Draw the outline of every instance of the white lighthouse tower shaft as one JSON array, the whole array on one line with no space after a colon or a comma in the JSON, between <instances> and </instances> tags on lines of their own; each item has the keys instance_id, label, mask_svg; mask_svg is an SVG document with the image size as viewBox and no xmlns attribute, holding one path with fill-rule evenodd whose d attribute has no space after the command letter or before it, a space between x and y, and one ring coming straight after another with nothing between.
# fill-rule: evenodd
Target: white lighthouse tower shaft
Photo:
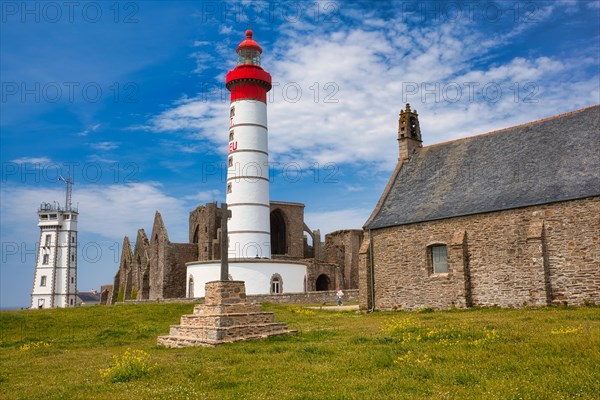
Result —
<instances>
[{"instance_id":1,"label":"white lighthouse tower shaft","mask_svg":"<svg viewBox=\"0 0 600 400\"><path fill-rule=\"evenodd\" d=\"M237 47L238 65L227 74L226 85L231 94L226 201L232 214L229 224L229 255L233 258L271 258L270 237L269 167L268 158L268 138L266 94L271 88L271 75L260 66L261 47L252 39L252 31L247 30L246 39Z\"/></svg>"},{"instance_id":2,"label":"white lighthouse tower shaft","mask_svg":"<svg viewBox=\"0 0 600 400\"><path fill-rule=\"evenodd\" d=\"M31 296L31 308L42 308L69 307L77 305L76 299L77 293L77 226L78 210L71 206L71 190L72 180L68 178L63 180L67 185L66 205L62 209L58 204L42 203L38 211L38 225L40 229L40 238Z\"/></svg>"}]
</instances>

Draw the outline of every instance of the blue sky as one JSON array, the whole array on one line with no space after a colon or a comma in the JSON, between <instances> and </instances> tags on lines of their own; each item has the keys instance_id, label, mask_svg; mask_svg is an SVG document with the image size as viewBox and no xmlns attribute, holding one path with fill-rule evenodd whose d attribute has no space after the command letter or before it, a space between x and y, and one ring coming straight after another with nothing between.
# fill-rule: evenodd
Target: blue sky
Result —
<instances>
[{"instance_id":1,"label":"blue sky","mask_svg":"<svg viewBox=\"0 0 600 400\"><path fill-rule=\"evenodd\" d=\"M326 233L337 229L361 227L375 205L396 163L398 113L407 101L418 110L425 145L487 132L600 103L600 1L515 1L474 2L402 1L307 1L265 2L191 1L57 2L2 1L1 14L1 210L0 308L28 306L39 234L36 211L41 201L64 203L64 185L55 178L72 170L75 181L73 201L80 206L78 290L88 290L113 281L123 235L134 241L139 227L150 233L155 209L161 212L172 242L186 242L188 212L201 203L225 200L223 168L228 137L228 93L224 87L224 74L235 65L235 49L249 26L264 50L262 64L273 76L274 85L268 104L273 200L304 202L308 226Z\"/></svg>"}]
</instances>

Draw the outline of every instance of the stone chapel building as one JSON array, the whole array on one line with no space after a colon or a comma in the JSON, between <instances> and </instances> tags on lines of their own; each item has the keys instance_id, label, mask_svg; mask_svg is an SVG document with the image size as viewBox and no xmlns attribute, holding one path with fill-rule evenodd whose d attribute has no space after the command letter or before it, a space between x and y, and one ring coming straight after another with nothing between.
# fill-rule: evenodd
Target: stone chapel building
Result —
<instances>
[{"instance_id":1,"label":"stone chapel building","mask_svg":"<svg viewBox=\"0 0 600 400\"><path fill-rule=\"evenodd\" d=\"M360 252L360 308L384 310L484 306L514 307L571 304L600 303L600 106L595 106L545 119L481 135L423 147L417 112L407 104L399 119L399 161L378 203L364 226L365 235Z\"/></svg>"}]
</instances>

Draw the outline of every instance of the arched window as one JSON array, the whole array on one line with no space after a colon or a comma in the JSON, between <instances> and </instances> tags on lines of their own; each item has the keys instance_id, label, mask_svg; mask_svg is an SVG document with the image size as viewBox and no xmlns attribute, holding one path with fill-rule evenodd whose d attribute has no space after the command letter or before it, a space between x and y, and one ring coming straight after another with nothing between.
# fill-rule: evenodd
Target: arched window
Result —
<instances>
[{"instance_id":1,"label":"arched window","mask_svg":"<svg viewBox=\"0 0 600 400\"><path fill-rule=\"evenodd\" d=\"M279 294L283 293L283 284L281 276L279 274L275 274L271 277L270 288L270 294Z\"/></svg>"},{"instance_id":2,"label":"arched window","mask_svg":"<svg viewBox=\"0 0 600 400\"><path fill-rule=\"evenodd\" d=\"M272 254L287 254L287 229L285 219L282 211L278 209L273 211L270 215L271 248Z\"/></svg>"},{"instance_id":3,"label":"arched window","mask_svg":"<svg viewBox=\"0 0 600 400\"><path fill-rule=\"evenodd\" d=\"M188 297L190 298L194 298L194 281L192 276L190 274L188 285Z\"/></svg>"}]
</instances>

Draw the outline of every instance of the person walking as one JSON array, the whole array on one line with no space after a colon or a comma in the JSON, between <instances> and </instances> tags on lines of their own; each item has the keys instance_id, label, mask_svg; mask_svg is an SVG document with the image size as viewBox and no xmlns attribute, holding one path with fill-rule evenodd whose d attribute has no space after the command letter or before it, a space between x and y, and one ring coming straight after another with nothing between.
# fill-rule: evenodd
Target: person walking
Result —
<instances>
[{"instance_id":1,"label":"person walking","mask_svg":"<svg viewBox=\"0 0 600 400\"><path fill-rule=\"evenodd\" d=\"M339 288L338 287L337 294L337 302L338 306L341 306L342 304L342 298L344 294L342 290Z\"/></svg>"}]
</instances>

